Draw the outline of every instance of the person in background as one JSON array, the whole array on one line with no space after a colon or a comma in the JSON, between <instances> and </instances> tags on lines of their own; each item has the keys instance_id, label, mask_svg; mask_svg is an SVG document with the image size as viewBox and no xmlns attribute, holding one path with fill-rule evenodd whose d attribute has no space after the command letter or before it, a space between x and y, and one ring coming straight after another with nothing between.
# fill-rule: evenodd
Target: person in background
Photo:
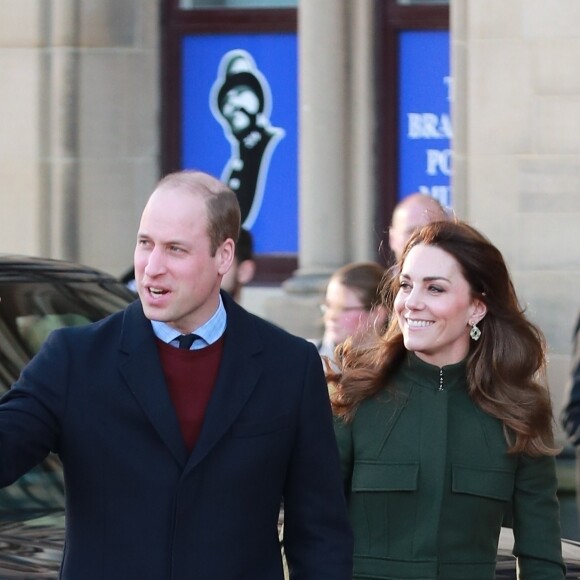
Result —
<instances>
[{"instance_id":1,"label":"person in background","mask_svg":"<svg viewBox=\"0 0 580 580\"><path fill-rule=\"evenodd\" d=\"M229 293L235 301L239 303L241 299L242 288L251 281L254 277L256 269L253 252L253 241L251 233L242 227L236 244L234 260L231 267L222 278L221 287Z\"/></svg>"},{"instance_id":2,"label":"person in background","mask_svg":"<svg viewBox=\"0 0 580 580\"><path fill-rule=\"evenodd\" d=\"M135 273L134 266L132 266L118 278L128 289L137 294L137 286L135 278Z\"/></svg>"},{"instance_id":3,"label":"person in background","mask_svg":"<svg viewBox=\"0 0 580 580\"><path fill-rule=\"evenodd\" d=\"M391 223L389 230L389 245L396 260L400 259L404 248L408 240L415 230L431 222L449 219L448 213L442 205L434 198L428 195L420 193L413 193L401 200L395 207L393 211Z\"/></svg>"},{"instance_id":4,"label":"person in background","mask_svg":"<svg viewBox=\"0 0 580 580\"><path fill-rule=\"evenodd\" d=\"M576 495L579 511L580 513L580 314L577 319L573 336L572 363L572 367L565 397L565 405L561 416L562 424L571 444L575 447L576 455L576 482L577 490Z\"/></svg>"},{"instance_id":5,"label":"person in background","mask_svg":"<svg viewBox=\"0 0 580 580\"><path fill-rule=\"evenodd\" d=\"M336 366L327 370L341 456L344 484L355 536L354 579L495 579L497 545L507 504L513 502L514 551L522 579L563 580L565 573L561 551L559 515L551 402L545 383L545 343L541 332L524 315L501 253L475 229L459 221L436 221L414 232L396 266L397 272L384 292L387 309L394 311L385 334L367 350L344 348Z\"/></svg>"},{"instance_id":6,"label":"person in background","mask_svg":"<svg viewBox=\"0 0 580 580\"><path fill-rule=\"evenodd\" d=\"M284 544L291 579L352 580L352 535L347 516L326 382L318 353L312 345L243 310L219 285L232 264L240 225L240 208L235 194L218 180L202 172L184 171L163 177L147 202L141 217L134 257L139 300L96 324L55 330L0 403L0 486L8 485L53 452L61 457L66 483L66 541L60 578L64 580L169 580L173 578L282 580L284 572L277 532L279 509L283 498L286 512Z\"/></svg>"},{"instance_id":7,"label":"person in background","mask_svg":"<svg viewBox=\"0 0 580 580\"><path fill-rule=\"evenodd\" d=\"M375 262L355 262L346 265L337 270L330 278L326 290L325 299L321 307L324 325L324 333L322 339L314 341L321 356L333 358L336 347L348 338L352 339L354 343L360 345L365 343L383 330L386 317L386 312L381 304L379 292L380 285L385 272L384 268Z\"/></svg>"}]
</instances>

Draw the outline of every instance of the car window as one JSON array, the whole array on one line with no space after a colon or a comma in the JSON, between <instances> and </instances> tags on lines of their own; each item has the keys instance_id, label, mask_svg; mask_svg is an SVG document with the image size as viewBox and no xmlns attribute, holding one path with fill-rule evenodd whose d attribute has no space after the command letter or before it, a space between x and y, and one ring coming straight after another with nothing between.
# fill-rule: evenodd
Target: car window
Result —
<instances>
[{"instance_id":1,"label":"car window","mask_svg":"<svg viewBox=\"0 0 580 580\"><path fill-rule=\"evenodd\" d=\"M64 326L75 326L99 320L104 317L125 307L132 297L122 284L113 280L104 282L88 282L62 281L55 278L55 282L0 282L0 394L6 391L17 378L22 368L39 349L51 331Z\"/></svg>"},{"instance_id":2,"label":"car window","mask_svg":"<svg viewBox=\"0 0 580 580\"><path fill-rule=\"evenodd\" d=\"M86 316L74 313L64 313L62 314L24 315L15 317L16 327L18 332L23 339L28 349L35 353L39 350L45 340L52 331L62 327L67 327L84 325L92 322Z\"/></svg>"},{"instance_id":3,"label":"car window","mask_svg":"<svg viewBox=\"0 0 580 580\"><path fill-rule=\"evenodd\" d=\"M101 319L125 307L134 297L123 284L114 280L75 281L67 280L66 275L45 281L38 279L38 275L31 274L31 281L0 281L0 397L16 381L22 368L38 351L50 333L57 328L87 324ZM38 466L34 468L12 485L0 490L0 511L13 511L43 508L57 509L64 507L64 484L61 463L57 456L51 455Z\"/></svg>"}]
</instances>

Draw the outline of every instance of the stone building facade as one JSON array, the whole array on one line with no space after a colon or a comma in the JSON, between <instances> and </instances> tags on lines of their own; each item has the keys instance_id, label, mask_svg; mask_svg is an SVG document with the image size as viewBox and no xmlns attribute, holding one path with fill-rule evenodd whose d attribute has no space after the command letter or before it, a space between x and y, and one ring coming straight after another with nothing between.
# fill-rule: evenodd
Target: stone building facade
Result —
<instances>
[{"instance_id":1,"label":"stone building facade","mask_svg":"<svg viewBox=\"0 0 580 580\"><path fill-rule=\"evenodd\" d=\"M119 275L131 264L135 232L143 204L160 174L160 55L162 0L0 0L0 67L4 80L0 98L0 251L78 260ZM569 367L571 330L580 306L580 131L580 78L575 69L580 56L580 3L576 0L451 0L451 55L453 79L454 169L454 207L457 213L485 232L505 255L530 316L547 334L550 352L549 375L558 411ZM302 335L317 333L315 307L328 272L347 261L369 259L376 255L372 228L375 197L374 125L380 111L375 111L372 33L376 0L304 0L299 5L300 85L300 222L299 271L281 287L249 288L243 296L249 308Z\"/></svg>"}]
</instances>

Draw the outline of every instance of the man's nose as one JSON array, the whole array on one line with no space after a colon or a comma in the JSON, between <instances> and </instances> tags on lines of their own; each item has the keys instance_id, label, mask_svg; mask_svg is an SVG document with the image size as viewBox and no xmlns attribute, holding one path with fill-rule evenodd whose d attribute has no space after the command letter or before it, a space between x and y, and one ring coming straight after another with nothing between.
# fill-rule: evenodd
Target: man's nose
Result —
<instances>
[{"instance_id":1,"label":"man's nose","mask_svg":"<svg viewBox=\"0 0 580 580\"><path fill-rule=\"evenodd\" d=\"M162 251L158 248L154 248L149 254L145 268L144 272L147 276L152 278L160 275L165 272L166 266L164 255Z\"/></svg>"}]
</instances>

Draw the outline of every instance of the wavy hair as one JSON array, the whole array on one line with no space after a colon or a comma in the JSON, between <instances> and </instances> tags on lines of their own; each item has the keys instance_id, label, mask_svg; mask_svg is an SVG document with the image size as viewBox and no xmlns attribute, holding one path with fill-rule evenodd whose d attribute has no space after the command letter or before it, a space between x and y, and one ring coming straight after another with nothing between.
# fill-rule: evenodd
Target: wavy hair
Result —
<instances>
[{"instance_id":1,"label":"wavy hair","mask_svg":"<svg viewBox=\"0 0 580 580\"><path fill-rule=\"evenodd\" d=\"M487 308L486 316L478 323L482 333L479 341L470 341L470 349L466 360L469 395L476 405L502 422L510 453L523 453L533 456L557 454L552 433L553 416L550 397L546 384L545 340L541 331L527 319L518 299L507 267L500 251L486 238L474 228L459 220L434 222L423 227L410 238L400 259L393 269L393 275L383 284L382 297L389 312L393 311L393 302L399 286L399 273L407 255L412 248L420 244L438 247L450 255L457 261L474 297L484 302ZM375 344L365 350L355 349L347 343L339 350L338 369L327 366L327 378L331 386L331 399L334 413L347 421L351 421L360 403L383 390L407 353L397 319L393 315L386 332Z\"/></svg>"}]
</instances>

